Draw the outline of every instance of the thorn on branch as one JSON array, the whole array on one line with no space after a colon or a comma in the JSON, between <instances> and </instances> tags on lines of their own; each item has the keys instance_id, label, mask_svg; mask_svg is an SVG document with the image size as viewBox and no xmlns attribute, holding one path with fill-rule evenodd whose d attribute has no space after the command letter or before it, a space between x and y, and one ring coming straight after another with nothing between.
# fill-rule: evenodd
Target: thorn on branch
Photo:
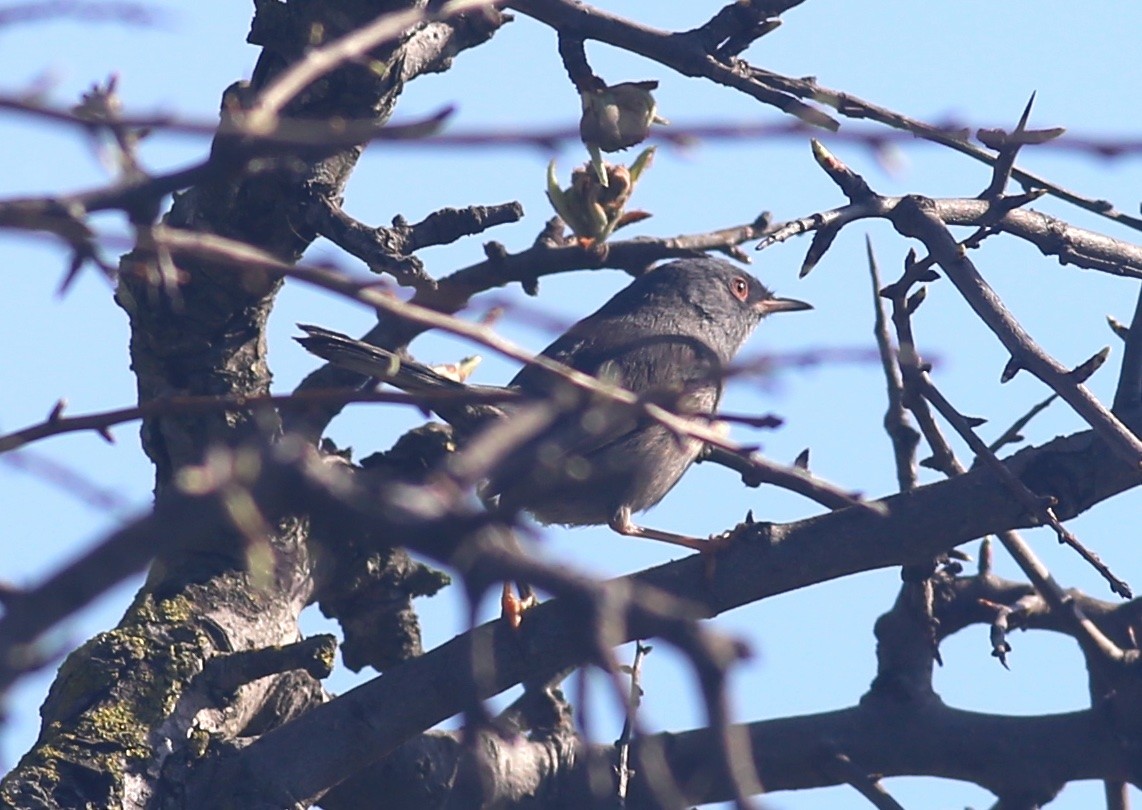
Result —
<instances>
[{"instance_id":1,"label":"thorn on branch","mask_svg":"<svg viewBox=\"0 0 1142 810\"><path fill-rule=\"evenodd\" d=\"M984 145L996 150L998 154L993 164L992 178L987 188L979 195L979 199L997 199L1003 194L1011 175L1018 152L1024 142L1021 137L1024 133L1035 98L1033 92L1018 122L1014 133L1010 134L998 129L990 130L981 129L977 131L977 137Z\"/></svg>"},{"instance_id":2,"label":"thorn on branch","mask_svg":"<svg viewBox=\"0 0 1142 810\"><path fill-rule=\"evenodd\" d=\"M905 311L910 316L914 314L922 303L926 300L927 294L927 288L922 286L919 290L908 298L905 304Z\"/></svg>"},{"instance_id":3,"label":"thorn on branch","mask_svg":"<svg viewBox=\"0 0 1142 810\"><path fill-rule=\"evenodd\" d=\"M980 220L985 228L991 224L1000 220L1008 213L1035 202L1047 194L1045 189L1034 189L1024 193L1013 195L1005 195L991 201L990 211ZM988 235L994 231L988 230Z\"/></svg>"},{"instance_id":4,"label":"thorn on branch","mask_svg":"<svg viewBox=\"0 0 1142 810\"><path fill-rule=\"evenodd\" d=\"M913 284L921 282L930 282L942 278L933 268L936 261L930 256L922 260L918 260L915 249L910 248L904 260L904 272L899 280L882 288L879 292L880 296L891 300L899 297L903 299Z\"/></svg>"},{"instance_id":5,"label":"thorn on branch","mask_svg":"<svg viewBox=\"0 0 1142 810\"><path fill-rule=\"evenodd\" d=\"M1041 412L1058 398L1058 394L1051 394L1050 396L1035 405L1025 414L1018 419L994 441L987 446L993 452L997 452L1006 445L1019 442L1025 440L1020 432L1032 418Z\"/></svg>"},{"instance_id":6,"label":"thorn on branch","mask_svg":"<svg viewBox=\"0 0 1142 810\"><path fill-rule=\"evenodd\" d=\"M815 233L799 271L799 278L804 278L813 270L840 232L840 226L825 226Z\"/></svg>"},{"instance_id":7,"label":"thorn on branch","mask_svg":"<svg viewBox=\"0 0 1142 810\"><path fill-rule=\"evenodd\" d=\"M102 265L95 254L93 249L82 248L76 245L73 249L68 269L60 283L56 293L59 298L64 296L78 277L80 271L88 259L92 259L98 265ZM105 276L107 273L105 267L104 269ZM112 274L109 278L114 278Z\"/></svg>"},{"instance_id":8,"label":"thorn on branch","mask_svg":"<svg viewBox=\"0 0 1142 810\"><path fill-rule=\"evenodd\" d=\"M697 461L719 464L739 473L743 484L748 487L757 487L764 483L775 485L804 496L832 510L838 510L856 506L878 516L884 515L884 507L877 502L870 502L862 499L860 493L845 490L822 479L814 477L803 468L778 464L756 454L731 451L725 448L708 445ZM799 456L807 456L807 449Z\"/></svg>"},{"instance_id":9,"label":"thorn on branch","mask_svg":"<svg viewBox=\"0 0 1142 810\"><path fill-rule=\"evenodd\" d=\"M999 381L1001 384L1011 381L1020 371L1024 370L1024 366L1016 357L1012 356L1005 365L1001 373Z\"/></svg>"},{"instance_id":10,"label":"thorn on branch","mask_svg":"<svg viewBox=\"0 0 1142 810\"><path fill-rule=\"evenodd\" d=\"M1126 341L1130 334L1130 328L1113 316L1108 315L1107 320L1108 326L1115 335L1122 340Z\"/></svg>"},{"instance_id":11,"label":"thorn on branch","mask_svg":"<svg viewBox=\"0 0 1142 810\"><path fill-rule=\"evenodd\" d=\"M744 414L719 413L713 417L715 421L732 423L760 429L778 429L784 424L784 419L774 414L752 415Z\"/></svg>"},{"instance_id":12,"label":"thorn on branch","mask_svg":"<svg viewBox=\"0 0 1142 810\"><path fill-rule=\"evenodd\" d=\"M993 452L997 452L1005 445L1022 441L1024 437L1020 433L1033 417L1041 412L1058 398L1058 394L1054 393L1047 398L1033 406L1028 412L1018 419L994 441L988 447ZM1076 383L1083 383L1100 367L1104 364L1110 352L1110 346L1104 348L1074 369L1070 373ZM1007 382L1009 378L1006 367L1000 382Z\"/></svg>"},{"instance_id":13,"label":"thorn on branch","mask_svg":"<svg viewBox=\"0 0 1142 810\"><path fill-rule=\"evenodd\" d=\"M1142 291L1140 289L1131 323L1126 332L1121 368L1112 406L1115 412L1124 412L1138 407L1142 402Z\"/></svg>"},{"instance_id":14,"label":"thorn on branch","mask_svg":"<svg viewBox=\"0 0 1142 810\"><path fill-rule=\"evenodd\" d=\"M1111 346L1105 346L1091 357L1075 368L1069 373L1074 382L1079 383L1083 383L1093 375L1107 360L1111 352Z\"/></svg>"},{"instance_id":15,"label":"thorn on branch","mask_svg":"<svg viewBox=\"0 0 1142 810\"><path fill-rule=\"evenodd\" d=\"M1031 516L1054 529L1060 542L1069 546L1107 582L1113 592L1125 598L1130 598L1133 592L1125 581L1117 577L1095 553L1087 548L1070 532L1062 524L1047 501L1040 495L1034 492L1005 465L996 456L982 441L975 432L972 420L959 413L935 386L926 375L921 375L916 380L919 391L952 425L956 431L968 444L979 460L995 473L1003 484L1009 489ZM1035 581L1035 585L1042 592L1043 582ZM1057 597L1043 593L1049 600Z\"/></svg>"}]
</instances>

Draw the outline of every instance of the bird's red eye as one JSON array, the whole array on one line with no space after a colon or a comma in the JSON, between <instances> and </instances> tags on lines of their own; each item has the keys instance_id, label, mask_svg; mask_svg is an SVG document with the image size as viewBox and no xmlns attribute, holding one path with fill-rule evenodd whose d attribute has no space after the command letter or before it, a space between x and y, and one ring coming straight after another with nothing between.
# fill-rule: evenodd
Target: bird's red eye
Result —
<instances>
[{"instance_id":1,"label":"bird's red eye","mask_svg":"<svg viewBox=\"0 0 1142 810\"><path fill-rule=\"evenodd\" d=\"M736 298L743 302L747 301L749 294L749 285L746 279L742 277L735 277L730 282L730 290Z\"/></svg>"}]
</instances>

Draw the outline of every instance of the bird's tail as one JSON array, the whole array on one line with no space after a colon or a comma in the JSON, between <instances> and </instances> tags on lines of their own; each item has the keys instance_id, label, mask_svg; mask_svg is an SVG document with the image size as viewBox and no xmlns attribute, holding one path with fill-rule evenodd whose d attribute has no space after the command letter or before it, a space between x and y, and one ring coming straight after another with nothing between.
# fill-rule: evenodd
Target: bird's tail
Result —
<instances>
[{"instance_id":1,"label":"bird's tail","mask_svg":"<svg viewBox=\"0 0 1142 810\"><path fill-rule=\"evenodd\" d=\"M343 368L381 380L405 391L412 392L451 390L465 390L465 385L449 378L419 363L404 359L392 352L337 332L313 325L297 324L307 335L295 338L306 350Z\"/></svg>"}]
</instances>

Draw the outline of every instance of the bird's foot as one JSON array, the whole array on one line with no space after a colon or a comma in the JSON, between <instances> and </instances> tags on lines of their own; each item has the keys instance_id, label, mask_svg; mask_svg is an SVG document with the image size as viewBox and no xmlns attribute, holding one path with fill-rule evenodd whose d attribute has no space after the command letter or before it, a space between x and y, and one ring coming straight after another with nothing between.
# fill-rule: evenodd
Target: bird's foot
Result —
<instances>
[{"instance_id":1,"label":"bird's foot","mask_svg":"<svg viewBox=\"0 0 1142 810\"><path fill-rule=\"evenodd\" d=\"M539 604L538 599L530 587L522 583L517 583L519 594L513 589L511 582L504 582L501 597L501 618L514 630L518 630L522 623L525 612Z\"/></svg>"},{"instance_id":2,"label":"bird's foot","mask_svg":"<svg viewBox=\"0 0 1142 810\"><path fill-rule=\"evenodd\" d=\"M705 575L707 580L712 580L716 569L717 556L722 552L728 549L737 542L740 532L735 528L717 534L711 535L704 541L700 550L705 562Z\"/></svg>"},{"instance_id":3,"label":"bird's foot","mask_svg":"<svg viewBox=\"0 0 1142 810\"><path fill-rule=\"evenodd\" d=\"M630 510L624 507L617 511L609 522L609 526L616 532L625 536L637 537L654 540L684 547L705 553L708 540L645 527L633 523L631 519Z\"/></svg>"},{"instance_id":4,"label":"bird's foot","mask_svg":"<svg viewBox=\"0 0 1142 810\"><path fill-rule=\"evenodd\" d=\"M650 539L669 543L698 551L705 563L705 575L707 580L712 580L715 572L717 555L732 545L736 540L739 534L736 529L703 538L692 537L640 526L631 522L629 509L620 509L611 520L609 524L612 529L622 535Z\"/></svg>"}]
</instances>

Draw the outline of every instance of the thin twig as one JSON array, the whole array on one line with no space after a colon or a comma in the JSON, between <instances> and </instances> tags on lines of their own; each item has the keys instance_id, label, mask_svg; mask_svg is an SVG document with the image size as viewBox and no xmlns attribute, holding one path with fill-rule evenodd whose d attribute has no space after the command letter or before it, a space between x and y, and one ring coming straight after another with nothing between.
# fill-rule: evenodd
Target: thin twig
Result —
<instances>
[{"instance_id":1,"label":"thin twig","mask_svg":"<svg viewBox=\"0 0 1142 810\"><path fill-rule=\"evenodd\" d=\"M864 208L888 219L902 235L920 239L974 311L1010 352L1014 363L1034 374L1055 391L1103 438L1112 452L1136 470L1142 469L1142 441L1082 385L1075 382L1068 371L1037 344L1004 306L1001 300L980 274L938 214L935 201L917 196L906 196L896 201L876 195L860 175L849 168L815 140L813 146L814 159L854 202L854 206Z\"/></svg>"},{"instance_id":2,"label":"thin twig","mask_svg":"<svg viewBox=\"0 0 1142 810\"><path fill-rule=\"evenodd\" d=\"M1106 564L1092 551L1086 548L1059 520L1048 502L1032 491L1002 463L975 432L968 420L953 407L931 381L926 373L921 373L916 380L920 391L955 429L981 461L987 465L1033 516L1050 526L1055 532L1060 542L1069 546L1074 550L1106 580L1113 592L1125 598L1132 598L1132 593L1129 585L1114 575Z\"/></svg>"},{"instance_id":3,"label":"thin twig","mask_svg":"<svg viewBox=\"0 0 1142 810\"><path fill-rule=\"evenodd\" d=\"M114 441L108 429L115 425L151 417L255 409L263 406L304 403L386 403L410 405L420 408L443 400L493 404L518 399L513 392L505 390L501 392L473 389L458 392L445 390L412 394L386 391L363 391L340 388L323 390L309 390L292 394L251 396L175 396L152 399L142 405L66 418L56 412L43 422L0 436L0 454L42 439L74 432L94 431L107 441Z\"/></svg>"},{"instance_id":4,"label":"thin twig","mask_svg":"<svg viewBox=\"0 0 1142 810\"><path fill-rule=\"evenodd\" d=\"M530 129L526 127L450 128L445 133L439 130L454 111L445 106L419 120L406 123L387 124L372 118L345 118L332 122L322 119L296 119L278 116L275 128L254 130L243 118L197 119L166 113L126 113L119 120L120 126L173 135L210 138L217 134L255 140L267 147L355 145L373 140L386 140L390 146L443 150L529 147L547 152L557 151L561 146L580 141L577 124ZM744 141L787 140L803 143L806 136L820 134L820 128L796 121L762 123L752 120L700 120L685 124L672 118L671 128L652 129L646 142L687 149L699 142L715 143ZM1073 153L1096 159L1130 159L1142 153L1142 137L1106 138L1064 135L1045 144L1036 144L1037 151ZM0 95L0 110L23 115L58 125L88 128L91 120L76 113L71 105L52 104L26 93ZM917 144L917 139L907 131L896 132L857 124L828 135L828 141L878 150L889 144L899 148ZM964 122L934 127L952 137L971 129L985 130L989 127Z\"/></svg>"},{"instance_id":5,"label":"thin twig","mask_svg":"<svg viewBox=\"0 0 1142 810\"><path fill-rule=\"evenodd\" d=\"M1019 432L1035 417L1044 410L1058 398L1058 394L1053 394L1032 407L1024 415L1019 418L988 446L990 451L994 453L1007 444L1017 442L1023 439ZM1069 372L1076 383L1084 382L1104 364L1109 354L1109 347L1105 347ZM1001 378L1001 382L1007 381Z\"/></svg>"},{"instance_id":6,"label":"thin twig","mask_svg":"<svg viewBox=\"0 0 1142 810\"><path fill-rule=\"evenodd\" d=\"M712 462L740 473L744 486L755 487L768 483L799 494L833 510L856 507L871 511L875 514L883 514L882 506L874 501L866 501L857 493L843 489L827 481L816 477L801 467L778 464L756 453L733 452L721 447L707 446L707 450L699 457L699 462Z\"/></svg>"},{"instance_id":7,"label":"thin twig","mask_svg":"<svg viewBox=\"0 0 1142 810\"><path fill-rule=\"evenodd\" d=\"M921 239L975 312L996 335L1020 365L1038 377L1072 406L1107 444L1114 454L1136 469L1142 469L1142 442L1090 393L1088 389L1072 380L1067 369L1046 353L1030 336L1003 305L998 296L959 247L945 225L922 199L907 196L896 206L890 219L902 234Z\"/></svg>"},{"instance_id":8,"label":"thin twig","mask_svg":"<svg viewBox=\"0 0 1142 810\"><path fill-rule=\"evenodd\" d=\"M709 51L699 29L680 33L659 30L610 14L582 3L569 0L516 0L511 6L544 22L565 35L570 34L605 42L663 64L686 76L701 76L740 91L808 122L834 131L839 127L834 120L817 109L793 100L799 98L825 105L850 118L871 120L947 147L993 167L999 159L997 155L970 142L968 129L957 130L928 124L866 101L851 94L823 86L813 78L793 78L761 69L737 59L722 61ZM1136 229L1142 229L1142 220L1117 210L1108 201L1083 196L1028 171L1014 167L1010 175L1028 189L1045 189L1050 194L1096 214Z\"/></svg>"},{"instance_id":9,"label":"thin twig","mask_svg":"<svg viewBox=\"0 0 1142 810\"><path fill-rule=\"evenodd\" d=\"M642 660L653 648L645 644L640 640L636 640L634 657L629 668L630 684L627 710L622 730L616 744L618 755L617 775L618 779L617 795L621 806L625 806L630 778L633 774L629 767L629 756L635 717L641 704L642 692L640 681Z\"/></svg>"},{"instance_id":10,"label":"thin twig","mask_svg":"<svg viewBox=\"0 0 1142 810\"><path fill-rule=\"evenodd\" d=\"M989 451L996 453L1006 445L1022 441L1023 437L1020 432L1032 419L1048 407L1058 398L1058 394L1052 393L1050 396L1032 406L1028 411L1017 419L993 441L988 446Z\"/></svg>"},{"instance_id":11,"label":"thin twig","mask_svg":"<svg viewBox=\"0 0 1142 810\"><path fill-rule=\"evenodd\" d=\"M1004 547L1032 584L1054 610L1071 619L1076 639L1093 667L1105 662L1121 660L1122 652L1081 610L1075 602L1070 599L1019 533L1013 530L1004 530L997 535ZM900 360L905 389L912 396L907 401L933 451L934 466L950 478L965 474L968 470L959 461L932 416L923 393L923 381L927 373L915 347L909 315L902 301L898 297L894 299L894 319L901 347ZM988 554L985 562L991 563Z\"/></svg>"},{"instance_id":12,"label":"thin twig","mask_svg":"<svg viewBox=\"0 0 1142 810\"><path fill-rule=\"evenodd\" d=\"M1045 255L1057 256L1060 262L1115 275L1142 279L1142 246L1077 227L1038 211L1008 208L1002 202L965 198L925 198L925 205L930 205L939 219L946 224L983 227L1008 233L1030 242ZM837 229L861 219L885 217L901 203L902 197L878 197L773 225L756 247L761 250L802 234L826 228Z\"/></svg>"},{"instance_id":13,"label":"thin twig","mask_svg":"<svg viewBox=\"0 0 1142 810\"><path fill-rule=\"evenodd\" d=\"M846 755L842 753L835 753L829 760L826 766L828 770L851 786L874 806L878 810L904 810L903 806L899 803L888 793L875 775L871 775L861 768Z\"/></svg>"},{"instance_id":14,"label":"thin twig","mask_svg":"<svg viewBox=\"0 0 1142 810\"><path fill-rule=\"evenodd\" d=\"M877 343L886 382L888 404L884 418L884 427L892 443L899 491L908 491L914 488L917 482L916 451L921 436L909 422L904 405L903 383L898 364L897 357L888 332L887 319L879 293L881 285L877 263L870 238L866 233L866 251L873 292L874 314L874 335Z\"/></svg>"}]
</instances>

